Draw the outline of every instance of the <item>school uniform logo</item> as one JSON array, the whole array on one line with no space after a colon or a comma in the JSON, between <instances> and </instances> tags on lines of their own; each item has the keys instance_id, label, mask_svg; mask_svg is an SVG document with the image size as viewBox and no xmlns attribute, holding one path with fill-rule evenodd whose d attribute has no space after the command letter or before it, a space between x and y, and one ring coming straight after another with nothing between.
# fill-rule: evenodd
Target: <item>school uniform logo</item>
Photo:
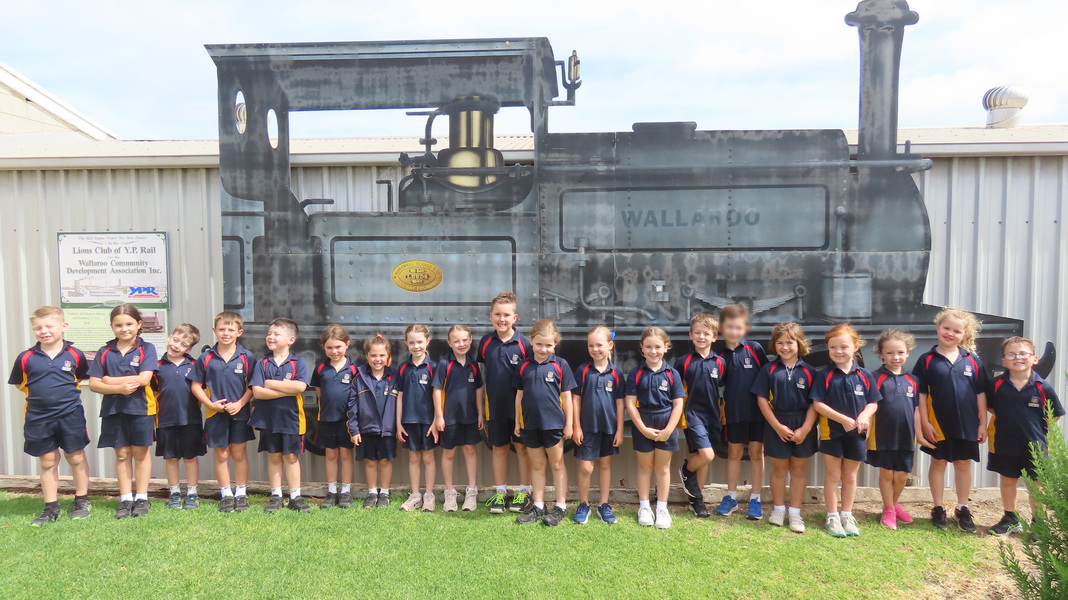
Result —
<instances>
[{"instance_id":1,"label":"school uniform logo","mask_svg":"<svg viewBox=\"0 0 1068 600\"><path fill-rule=\"evenodd\" d=\"M972 377L973 375L973 370L971 366L969 365L965 365L963 373L965 377Z\"/></svg>"},{"instance_id":2,"label":"school uniform logo","mask_svg":"<svg viewBox=\"0 0 1068 600\"><path fill-rule=\"evenodd\" d=\"M475 377L473 373L468 377L468 383L469 383L473 384L475 381Z\"/></svg>"},{"instance_id":3,"label":"school uniform logo","mask_svg":"<svg viewBox=\"0 0 1068 600\"><path fill-rule=\"evenodd\" d=\"M182 376L183 378L188 376L188 375L191 370L191 365L190 365L188 366L187 366L182 374Z\"/></svg>"},{"instance_id":4,"label":"school uniform logo","mask_svg":"<svg viewBox=\"0 0 1068 600\"><path fill-rule=\"evenodd\" d=\"M659 390L663 392L667 392L669 389L669 385L667 381L665 380L661 380L659 386Z\"/></svg>"},{"instance_id":5,"label":"school uniform logo","mask_svg":"<svg viewBox=\"0 0 1068 600\"><path fill-rule=\"evenodd\" d=\"M420 385L426 385L428 382L428 378L426 373L421 374L420 382L419 380Z\"/></svg>"},{"instance_id":6,"label":"school uniform logo","mask_svg":"<svg viewBox=\"0 0 1068 600\"><path fill-rule=\"evenodd\" d=\"M351 375L346 373L343 377L342 379L342 383L345 384L350 384L351 380Z\"/></svg>"},{"instance_id":7,"label":"school uniform logo","mask_svg":"<svg viewBox=\"0 0 1068 600\"><path fill-rule=\"evenodd\" d=\"M140 363L140 359L138 357L134 357L130 362L130 366L135 367L139 367Z\"/></svg>"},{"instance_id":8,"label":"school uniform logo","mask_svg":"<svg viewBox=\"0 0 1068 600\"><path fill-rule=\"evenodd\" d=\"M293 376L293 374L291 373L286 373L284 377L286 381L287 380L291 380Z\"/></svg>"},{"instance_id":9,"label":"school uniform logo","mask_svg":"<svg viewBox=\"0 0 1068 600\"><path fill-rule=\"evenodd\" d=\"M551 371L547 373L545 377L545 381L549 383L554 383L555 381L555 374Z\"/></svg>"},{"instance_id":10,"label":"school uniform logo","mask_svg":"<svg viewBox=\"0 0 1068 600\"><path fill-rule=\"evenodd\" d=\"M855 387L854 390L854 394L857 396L863 396L864 394L864 390L863 385L858 383Z\"/></svg>"},{"instance_id":11,"label":"school uniform logo","mask_svg":"<svg viewBox=\"0 0 1068 600\"><path fill-rule=\"evenodd\" d=\"M1028 402L1028 407L1036 408L1040 408L1041 407L1040 400L1038 397L1032 397L1029 403Z\"/></svg>"},{"instance_id":12,"label":"school uniform logo","mask_svg":"<svg viewBox=\"0 0 1068 600\"><path fill-rule=\"evenodd\" d=\"M243 366L241 363L237 364L235 369L234 372L236 374L243 374L244 371Z\"/></svg>"},{"instance_id":13,"label":"school uniform logo","mask_svg":"<svg viewBox=\"0 0 1068 600\"><path fill-rule=\"evenodd\" d=\"M517 365L519 361L519 354L513 354L511 357L509 362L513 365Z\"/></svg>"},{"instance_id":14,"label":"school uniform logo","mask_svg":"<svg viewBox=\"0 0 1068 600\"><path fill-rule=\"evenodd\" d=\"M65 360L61 369L62 371L69 372L72 370L72 365L71 361L67 360Z\"/></svg>"},{"instance_id":15,"label":"school uniform logo","mask_svg":"<svg viewBox=\"0 0 1068 600\"><path fill-rule=\"evenodd\" d=\"M797 388L803 390L806 388L807 384L806 380L802 377L797 380L796 384Z\"/></svg>"},{"instance_id":16,"label":"school uniform logo","mask_svg":"<svg viewBox=\"0 0 1068 600\"><path fill-rule=\"evenodd\" d=\"M605 385L604 390L607 392L612 392L613 390L613 386L612 382L607 382Z\"/></svg>"},{"instance_id":17,"label":"school uniform logo","mask_svg":"<svg viewBox=\"0 0 1068 600\"><path fill-rule=\"evenodd\" d=\"M719 377L719 375L718 368L714 367L713 367L710 373L710 378L715 379Z\"/></svg>"},{"instance_id":18,"label":"school uniform logo","mask_svg":"<svg viewBox=\"0 0 1068 600\"><path fill-rule=\"evenodd\" d=\"M753 368L753 365L751 360L749 357L745 357L743 363L743 368L749 369Z\"/></svg>"},{"instance_id":19,"label":"school uniform logo","mask_svg":"<svg viewBox=\"0 0 1068 600\"><path fill-rule=\"evenodd\" d=\"M906 397L909 398L913 398L915 394L915 390L912 386L908 386L906 389Z\"/></svg>"}]
</instances>

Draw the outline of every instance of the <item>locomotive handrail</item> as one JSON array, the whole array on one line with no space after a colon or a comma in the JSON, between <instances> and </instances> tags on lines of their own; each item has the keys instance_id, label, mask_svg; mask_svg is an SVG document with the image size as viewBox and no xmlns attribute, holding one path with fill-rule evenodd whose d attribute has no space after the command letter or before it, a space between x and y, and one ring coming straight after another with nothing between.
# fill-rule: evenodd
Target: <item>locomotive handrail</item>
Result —
<instances>
[{"instance_id":1,"label":"locomotive handrail","mask_svg":"<svg viewBox=\"0 0 1068 600\"><path fill-rule=\"evenodd\" d=\"M835 161L803 161L784 163L734 163L686 167L672 166L651 166L623 165L606 163L593 166L589 165L541 164L539 168L544 171L555 172L587 172L600 170L631 171L669 175L687 175L705 171L713 171L743 169L758 169L762 170L781 169L845 168L893 168L910 172L929 170L933 167L933 160L926 158L914 158L912 159L891 159L869 160L854 159Z\"/></svg>"}]
</instances>

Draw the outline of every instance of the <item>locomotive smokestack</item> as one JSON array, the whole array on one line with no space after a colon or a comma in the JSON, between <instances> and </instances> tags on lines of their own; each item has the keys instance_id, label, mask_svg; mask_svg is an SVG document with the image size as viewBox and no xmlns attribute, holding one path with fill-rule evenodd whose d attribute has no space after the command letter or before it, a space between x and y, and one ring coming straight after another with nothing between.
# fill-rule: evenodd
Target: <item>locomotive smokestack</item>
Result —
<instances>
[{"instance_id":1,"label":"locomotive smokestack","mask_svg":"<svg viewBox=\"0 0 1068 600\"><path fill-rule=\"evenodd\" d=\"M897 152L897 132L900 59L905 25L915 24L918 20L918 14L910 10L906 0L865 0L859 3L855 11L846 15L846 23L858 27L861 47L860 110L858 141L858 159L889 159L895 157Z\"/></svg>"}]
</instances>

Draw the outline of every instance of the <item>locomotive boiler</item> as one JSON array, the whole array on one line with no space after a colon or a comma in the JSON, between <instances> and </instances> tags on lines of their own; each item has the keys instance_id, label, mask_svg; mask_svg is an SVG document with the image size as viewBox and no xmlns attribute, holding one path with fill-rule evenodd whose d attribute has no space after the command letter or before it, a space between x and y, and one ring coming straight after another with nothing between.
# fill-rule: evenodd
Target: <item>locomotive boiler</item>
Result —
<instances>
[{"instance_id":1,"label":"locomotive boiler","mask_svg":"<svg viewBox=\"0 0 1068 600\"><path fill-rule=\"evenodd\" d=\"M864 0L845 19L860 32L860 94L859 143L853 156L842 130L700 131L690 122L636 123L628 132L552 133L548 124L549 108L573 104L581 81L577 54L558 62L546 38L206 46L218 71L221 178L227 197L223 216L226 304L244 314L252 331L280 315L314 328L335 321L360 332L383 331L397 336L408 322L427 321L439 338L452 323L485 324L490 300L499 290L516 290L522 326L542 317L554 319L566 335L562 354L581 363L586 330L603 323L628 340L650 324L665 328L684 348L689 316L739 301L749 306L758 339L778 320L799 320L814 338L832 322L849 321L870 334L891 326L915 330L921 339L932 339L935 308L922 302L932 241L927 212L911 173L930 168L930 161L897 146L898 76L904 28L918 20L904 0ZM306 211L310 199L295 197L290 179L289 112L309 110L361 110L403 108L424 119L422 151L397 157L407 174L396 183L397 207L387 212ZM494 145L494 117L505 107L524 107L530 114L534 158L511 165ZM983 314L985 344L1022 331L1021 321ZM434 124L448 121L448 141L434 139ZM268 135L268 113L277 119L277 138Z\"/></svg>"}]
</instances>

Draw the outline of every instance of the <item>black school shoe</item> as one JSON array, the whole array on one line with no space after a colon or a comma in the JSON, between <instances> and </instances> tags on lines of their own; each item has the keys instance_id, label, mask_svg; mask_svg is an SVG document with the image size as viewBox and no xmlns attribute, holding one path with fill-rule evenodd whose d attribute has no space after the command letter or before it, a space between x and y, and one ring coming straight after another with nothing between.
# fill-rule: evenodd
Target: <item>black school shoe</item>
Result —
<instances>
[{"instance_id":1,"label":"black school shoe","mask_svg":"<svg viewBox=\"0 0 1068 600\"><path fill-rule=\"evenodd\" d=\"M337 506L342 509L349 508L353 505L354 498L350 492L343 492L339 494L338 499Z\"/></svg>"},{"instance_id":2,"label":"black school shoe","mask_svg":"<svg viewBox=\"0 0 1068 600\"><path fill-rule=\"evenodd\" d=\"M563 520L566 515L566 511L555 505L551 511L546 512L542 520L543 525L554 527L558 525Z\"/></svg>"},{"instance_id":3,"label":"black school shoe","mask_svg":"<svg viewBox=\"0 0 1068 600\"><path fill-rule=\"evenodd\" d=\"M689 509L699 518L708 518L711 514L707 506L702 499L699 497L690 500Z\"/></svg>"},{"instance_id":4,"label":"black school shoe","mask_svg":"<svg viewBox=\"0 0 1068 600\"><path fill-rule=\"evenodd\" d=\"M370 494L365 498L363 505L362 505L364 509L372 509L376 507L378 498L378 493Z\"/></svg>"},{"instance_id":5,"label":"black school shoe","mask_svg":"<svg viewBox=\"0 0 1068 600\"><path fill-rule=\"evenodd\" d=\"M130 515L133 517L146 516L149 512L149 502L144 499L134 500Z\"/></svg>"},{"instance_id":6,"label":"black school shoe","mask_svg":"<svg viewBox=\"0 0 1068 600\"><path fill-rule=\"evenodd\" d=\"M936 528L942 530L946 530L948 526L947 519L947 515L944 507L936 506L931 510L931 524Z\"/></svg>"},{"instance_id":7,"label":"black school shoe","mask_svg":"<svg viewBox=\"0 0 1068 600\"><path fill-rule=\"evenodd\" d=\"M532 506L530 510L520 515L516 519L517 524L531 524L542 520L547 514L545 508L539 508L536 506Z\"/></svg>"},{"instance_id":8,"label":"black school shoe","mask_svg":"<svg viewBox=\"0 0 1068 600\"><path fill-rule=\"evenodd\" d=\"M247 495L243 495L239 496L236 496L234 500L234 512L243 512L248 511L250 507L249 501Z\"/></svg>"},{"instance_id":9,"label":"black school shoe","mask_svg":"<svg viewBox=\"0 0 1068 600\"><path fill-rule=\"evenodd\" d=\"M390 497L389 493L385 492L379 492L376 503L375 508L382 508L390 506Z\"/></svg>"},{"instance_id":10,"label":"black school shoe","mask_svg":"<svg viewBox=\"0 0 1068 600\"><path fill-rule=\"evenodd\" d=\"M199 508L199 496L195 493L187 493L184 501L182 507L183 510L195 510Z\"/></svg>"},{"instance_id":11,"label":"black school shoe","mask_svg":"<svg viewBox=\"0 0 1068 600\"><path fill-rule=\"evenodd\" d=\"M270 514L276 513L283 508L284 502L282 496L271 495L268 500L264 510L265 513Z\"/></svg>"},{"instance_id":12,"label":"black school shoe","mask_svg":"<svg viewBox=\"0 0 1068 600\"><path fill-rule=\"evenodd\" d=\"M225 496L220 500L219 509L219 513L233 513L235 510L235 498L232 496Z\"/></svg>"},{"instance_id":13,"label":"black school shoe","mask_svg":"<svg viewBox=\"0 0 1068 600\"><path fill-rule=\"evenodd\" d=\"M533 507L532 497L530 493L520 491L515 494L515 496L508 500L508 509L510 512L525 513L529 512Z\"/></svg>"},{"instance_id":14,"label":"black school shoe","mask_svg":"<svg viewBox=\"0 0 1068 600\"><path fill-rule=\"evenodd\" d=\"M85 519L89 517L92 506L88 498L78 498L76 497L70 508L69 518L73 520L80 519Z\"/></svg>"},{"instance_id":15,"label":"black school shoe","mask_svg":"<svg viewBox=\"0 0 1068 600\"><path fill-rule=\"evenodd\" d=\"M679 470L685 493L692 499L702 498L701 490L697 480L697 473L689 470L684 463Z\"/></svg>"},{"instance_id":16,"label":"black school shoe","mask_svg":"<svg viewBox=\"0 0 1068 600\"><path fill-rule=\"evenodd\" d=\"M133 501L120 501L114 515L114 519L123 519L131 516L131 512L133 507Z\"/></svg>"},{"instance_id":17,"label":"black school shoe","mask_svg":"<svg viewBox=\"0 0 1068 600\"><path fill-rule=\"evenodd\" d=\"M41 514L32 521L30 523L31 526L38 527L45 524L56 521L60 515L60 509L58 507L50 507L46 505Z\"/></svg>"},{"instance_id":18,"label":"black school shoe","mask_svg":"<svg viewBox=\"0 0 1068 600\"><path fill-rule=\"evenodd\" d=\"M338 506L338 494L328 492L325 496L323 500L319 505L319 509L325 509L332 508Z\"/></svg>"},{"instance_id":19,"label":"black school shoe","mask_svg":"<svg viewBox=\"0 0 1068 600\"><path fill-rule=\"evenodd\" d=\"M959 529L967 533L976 533L976 528L970 511L967 506L966 506L961 509L955 509L954 516L957 521Z\"/></svg>"},{"instance_id":20,"label":"black school shoe","mask_svg":"<svg viewBox=\"0 0 1068 600\"><path fill-rule=\"evenodd\" d=\"M1006 535L1014 533L1021 533L1023 529L1017 517L1013 514L1005 514L998 523L989 529L989 533L993 535Z\"/></svg>"},{"instance_id":21,"label":"black school shoe","mask_svg":"<svg viewBox=\"0 0 1068 600\"><path fill-rule=\"evenodd\" d=\"M301 513L307 513L311 512L311 508L302 496L298 496L290 499L288 505L288 509L300 512Z\"/></svg>"},{"instance_id":22,"label":"black school shoe","mask_svg":"<svg viewBox=\"0 0 1068 600\"><path fill-rule=\"evenodd\" d=\"M182 495L177 492L169 494L167 505L166 503L166 508L171 509L182 509Z\"/></svg>"}]
</instances>

